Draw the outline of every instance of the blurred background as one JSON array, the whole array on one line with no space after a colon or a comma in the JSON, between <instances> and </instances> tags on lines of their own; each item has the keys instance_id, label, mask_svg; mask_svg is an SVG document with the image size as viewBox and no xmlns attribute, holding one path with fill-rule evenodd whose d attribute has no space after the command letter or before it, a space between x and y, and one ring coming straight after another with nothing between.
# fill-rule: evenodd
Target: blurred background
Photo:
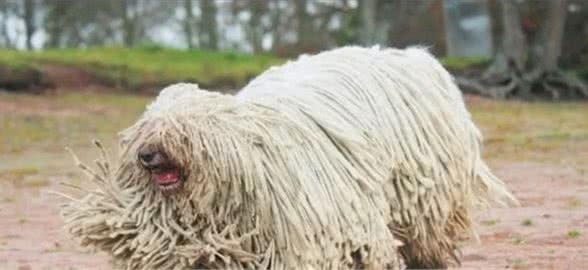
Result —
<instances>
[{"instance_id":1,"label":"blurred background","mask_svg":"<svg viewBox=\"0 0 588 270\"><path fill-rule=\"evenodd\" d=\"M165 0L0 0L0 186L0 269L108 269L107 258L89 254L70 241L62 231L58 211L59 198L48 194L47 190L60 190L59 182L85 183L63 148L70 145L86 161L92 161L96 154L89 143L94 137L104 142L115 156L117 132L132 124L162 87L179 81L196 82L203 88L232 94L267 68L304 54L347 45L392 47L423 46L428 48L454 76L464 94L467 106L484 136L484 157L520 200L521 208L495 209L478 213L482 244L468 243L464 249L464 267L482 268L547 269L588 265L588 163L588 0Z\"/></svg>"},{"instance_id":2,"label":"blurred background","mask_svg":"<svg viewBox=\"0 0 588 270\"><path fill-rule=\"evenodd\" d=\"M588 91L577 78L588 78L588 3L584 0L551 1L545 0L510 1L488 0L247 0L175 0L165 1L143 0L114 0L92 1L66 0L0 0L0 47L15 51L4 50L0 59L0 88L17 91L26 88L49 88L59 84L41 69L47 65L25 67L29 63L49 62L82 68L101 84L131 91L142 90L156 91L161 84L179 80L194 81L215 89L235 89L268 66L303 53L312 53L344 45L399 47L418 45L427 47L458 75L469 75L459 81L464 90L498 98L517 97L527 99L538 98L587 98ZM472 81L470 75L485 75ZM558 74L562 67L568 75ZM37 52L27 54L23 50ZM491 62L492 70L486 67Z\"/></svg>"}]
</instances>

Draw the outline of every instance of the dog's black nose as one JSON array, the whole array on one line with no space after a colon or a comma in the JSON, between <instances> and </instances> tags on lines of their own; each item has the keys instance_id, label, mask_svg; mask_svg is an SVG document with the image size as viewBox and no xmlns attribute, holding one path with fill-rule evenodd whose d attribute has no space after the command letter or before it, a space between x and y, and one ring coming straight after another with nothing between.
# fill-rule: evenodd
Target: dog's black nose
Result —
<instances>
[{"instance_id":1,"label":"dog's black nose","mask_svg":"<svg viewBox=\"0 0 588 270\"><path fill-rule=\"evenodd\" d=\"M149 145L149 146L142 147L138 152L138 157L139 159L145 166L156 165L151 163L157 163L157 157L158 153L157 149Z\"/></svg>"},{"instance_id":2,"label":"dog's black nose","mask_svg":"<svg viewBox=\"0 0 588 270\"><path fill-rule=\"evenodd\" d=\"M139 158L142 162L146 163L150 163L153 159L155 156L155 152L147 151L143 152L140 152L139 154Z\"/></svg>"},{"instance_id":3,"label":"dog's black nose","mask_svg":"<svg viewBox=\"0 0 588 270\"><path fill-rule=\"evenodd\" d=\"M159 148L153 145L148 145L141 147L138 151L138 159L142 165L150 169L160 166L167 163L167 157L164 152L160 151Z\"/></svg>"}]
</instances>

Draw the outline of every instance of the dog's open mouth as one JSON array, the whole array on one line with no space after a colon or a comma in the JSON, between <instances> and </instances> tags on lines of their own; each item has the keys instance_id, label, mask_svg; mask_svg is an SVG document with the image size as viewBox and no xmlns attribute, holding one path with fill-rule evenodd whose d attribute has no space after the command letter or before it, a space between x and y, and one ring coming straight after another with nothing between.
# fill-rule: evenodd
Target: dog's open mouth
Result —
<instances>
[{"instance_id":1,"label":"dog's open mouth","mask_svg":"<svg viewBox=\"0 0 588 270\"><path fill-rule=\"evenodd\" d=\"M183 181L182 178L182 174L180 170L176 168L172 167L170 168L166 168L160 169L158 168L151 170L151 176L152 180L160 190L167 193L177 191L181 186Z\"/></svg>"},{"instance_id":2,"label":"dog's open mouth","mask_svg":"<svg viewBox=\"0 0 588 270\"><path fill-rule=\"evenodd\" d=\"M158 146L150 145L146 145L139 150L138 157L140 162L150 173L151 179L158 189L167 194L172 193L180 189L184 180L184 175L180 167L175 165L175 164L168 156L165 152L159 150Z\"/></svg>"}]
</instances>

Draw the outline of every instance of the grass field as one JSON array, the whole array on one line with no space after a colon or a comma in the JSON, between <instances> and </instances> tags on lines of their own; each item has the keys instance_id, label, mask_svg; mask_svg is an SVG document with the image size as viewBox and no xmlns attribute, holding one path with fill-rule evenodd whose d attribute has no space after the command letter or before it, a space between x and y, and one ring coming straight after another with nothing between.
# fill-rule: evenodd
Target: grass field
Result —
<instances>
[{"instance_id":1,"label":"grass field","mask_svg":"<svg viewBox=\"0 0 588 270\"><path fill-rule=\"evenodd\" d=\"M128 91L133 91L145 85L159 85L171 82L182 81L196 82L209 89L220 89L235 88L243 85L250 79L272 65L287 61L283 59L263 54L255 55L233 52L223 52L199 50L183 50L155 47L141 47L132 49L124 48L54 49L32 52L0 49L0 65L16 70L32 69L47 73L47 68L57 65L80 70L97 80L110 86L116 86ZM478 67L489 62L486 58L471 58L449 57L441 60L444 65L454 71L461 71L473 67Z\"/></svg>"},{"instance_id":2,"label":"grass field","mask_svg":"<svg viewBox=\"0 0 588 270\"><path fill-rule=\"evenodd\" d=\"M198 50L189 51L155 47L129 49L125 48L56 49L33 52L10 50L0 50L0 63L17 69L28 68L40 68L44 65L51 64L58 64L78 68L90 73L97 78L112 83L118 83L123 82L124 86L130 89L142 84L179 81L192 81L211 86L234 86L241 85L250 78L258 74L269 66L285 61L268 55L252 55L234 52L222 52Z\"/></svg>"},{"instance_id":3,"label":"grass field","mask_svg":"<svg viewBox=\"0 0 588 270\"><path fill-rule=\"evenodd\" d=\"M224 52L200 50L182 50L150 46L129 49L119 47L103 48L71 49L52 49L40 51L23 51L0 49L0 67L4 66L16 70L33 69L40 70L49 65L57 65L80 69L97 79L111 86L115 85L126 90L135 90L145 85L156 85L178 81L186 81L197 82L209 89L224 89L242 86L251 78L272 65L285 62L286 59L275 57L268 54L253 55L237 52ZM463 72L473 68L478 70L489 63L489 59L481 57L447 57L440 60L445 67L455 72ZM588 67L581 67L568 72L576 74L583 78L588 78Z\"/></svg>"}]
</instances>

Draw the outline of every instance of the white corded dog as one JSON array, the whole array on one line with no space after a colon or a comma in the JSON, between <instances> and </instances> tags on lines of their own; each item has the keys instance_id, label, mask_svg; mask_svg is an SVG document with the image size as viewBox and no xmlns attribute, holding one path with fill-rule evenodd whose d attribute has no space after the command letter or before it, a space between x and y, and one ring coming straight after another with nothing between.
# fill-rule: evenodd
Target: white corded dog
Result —
<instances>
[{"instance_id":1,"label":"white corded dog","mask_svg":"<svg viewBox=\"0 0 588 270\"><path fill-rule=\"evenodd\" d=\"M99 172L80 164L101 188L63 206L63 214L67 228L83 245L96 247L111 254L116 267L124 269L180 269L189 267L279 269L397 269L403 262L409 267L430 268L445 267L452 259L457 261L456 246L459 240L473 233L470 214L473 209L494 202L505 205L516 201L500 180L493 175L482 160L480 135L465 107L460 93L447 71L425 50L414 48L404 50L346 47L310 56L270 69L252 81L236 96L207 92L192 84L175 84L164 89L139 120L121 134L121 154L117 167L113 168L106 158L98 162Z\"/></svg>"}]
</instances>

